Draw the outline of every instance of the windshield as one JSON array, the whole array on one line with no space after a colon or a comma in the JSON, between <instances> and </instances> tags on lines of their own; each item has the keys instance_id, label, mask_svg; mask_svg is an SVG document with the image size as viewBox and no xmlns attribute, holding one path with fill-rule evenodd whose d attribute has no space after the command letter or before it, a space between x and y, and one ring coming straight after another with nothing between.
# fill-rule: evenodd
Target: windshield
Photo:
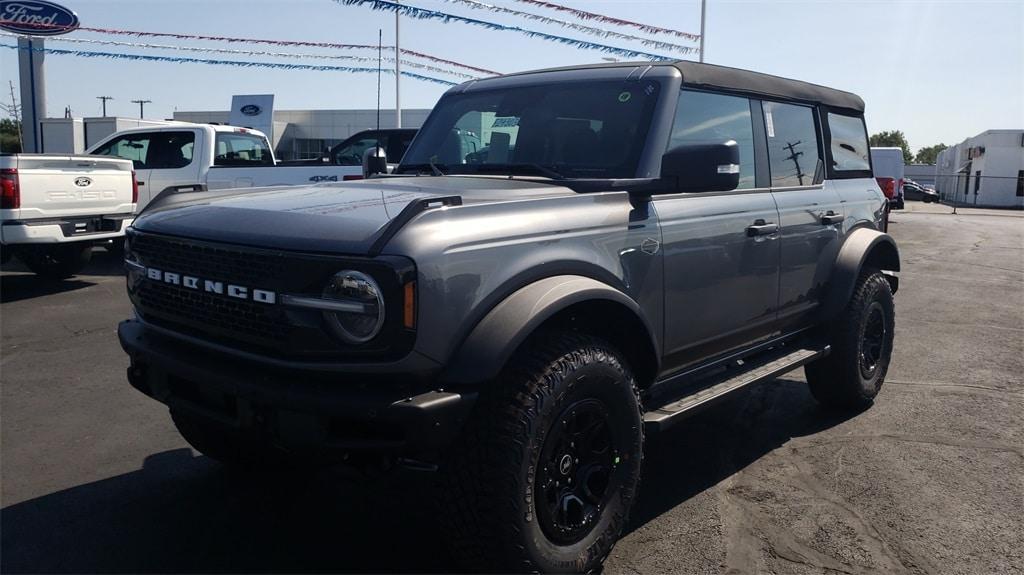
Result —
<instances>
[{"instance_id":1,"label":"windshield","mask_svg":"<svg viewBox=\"0 0 1024 575\"><path fill-rule=\"evenodd\" d=\"M538 175L555 178L631 178L635 176L660 88L656 81L637 82L616 80L537 85L445 96L438 104L403 159L396 173L490 174L501 173Z\"/></svg>"}]
</instances>

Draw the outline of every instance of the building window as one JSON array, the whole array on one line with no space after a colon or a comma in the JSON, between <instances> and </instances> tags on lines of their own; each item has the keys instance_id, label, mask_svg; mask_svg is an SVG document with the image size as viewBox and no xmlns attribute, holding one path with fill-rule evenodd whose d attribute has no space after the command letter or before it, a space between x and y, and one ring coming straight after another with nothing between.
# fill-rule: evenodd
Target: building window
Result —
<instances>
[{"instance_id":1,"label":"building window","mask_svg":"<svg viewBox=\"0 0 1024 575\"><path fill-rule=\"evenodd\" d=\"M1024 170L1019 170L1018 173L1016 191L1016 197L1024 197Z\"/></svg>"},{"instance_id":2,"label":"building window","mask_svg":"<svg viewBox=\"0 0 1024 575\"><path fill-rule=\"evenodd\" d=\"M981 179L981 172L980 170L975 172L974 192L976 196L977 195L979 191Z\"/></svg>"}]
</instances>

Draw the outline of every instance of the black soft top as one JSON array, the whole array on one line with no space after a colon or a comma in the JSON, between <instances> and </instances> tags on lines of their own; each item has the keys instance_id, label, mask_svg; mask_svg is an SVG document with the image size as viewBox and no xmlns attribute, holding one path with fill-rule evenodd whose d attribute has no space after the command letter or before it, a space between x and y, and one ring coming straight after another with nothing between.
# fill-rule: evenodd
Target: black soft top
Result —
<instances>
[{"instance_id":1,"label":"black soft top","mask_svg":"<svg viewBox=\"0 0 1024 575\"><path fill-rule=\"evenodd\" d=\"M802 81L736 68L679 60L681 61L620 62L556 68L511 74L508 76L522 76L532 74L576 70L616 68L639 68L672 66L679 70L682 76L684 85L700 88L719 89L766 97L794 100L810 103L816 103L861 114L864 110L864 102L860 97L852 93Z\"/></svg>"}]
</instances>

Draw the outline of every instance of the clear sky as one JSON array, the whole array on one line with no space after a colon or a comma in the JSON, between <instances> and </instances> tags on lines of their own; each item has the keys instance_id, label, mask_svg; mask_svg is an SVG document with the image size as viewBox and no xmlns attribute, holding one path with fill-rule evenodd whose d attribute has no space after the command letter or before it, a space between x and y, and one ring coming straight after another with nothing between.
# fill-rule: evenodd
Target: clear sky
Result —
<instances>
[{"instance_id":1,"label":"clear sky","mask_svg":"<svg viewBox=\"0 0 1024 575\"><path fill-rule=\"evenodd\" d=\"M866 101L869 131L903 129L913 149L941 142L951 144L990 128L1024 128L1024 0L982 1L708 0L706 61L805 80L855 92ZM374 108L376 101L376 76L366 74L248 69L192 64L134 62L49 55L46 61L48 115L61 116L68 105L76 116L99 115L100 103L95 97L109 94L108 115L137 116L138 108L129 100L147 98L146 117L169 118L175 110L227 110L233 94L274 93L276 109ZM385 45L394 41L394 15L326 0L57 0L78 13L83 26L209 35L374 44L382 28ZM402 18L402 47L501 72L602 61L608 54L571 47L510 32L485 30L468 25ZM618 17L693 32L699 31L699 0L551 0L561 4ZM404 0L408 4L576 38L668 54L620 39L599 39L580 32L437 0ZM225 48L331 54L329 50L105 36L79 31L67 37ZM446 87L404 78L401 85L403 108L431 108ZM226 59L232 56L122 47L76 45L48 40L46 47ZM0 74L5 94L8 80L18 81L16 51L0 48ZM568 20L573 16L513 1L488 0L493 4ZM384 76L383 107L394 106L394 78ZM296 60L259 56L235 59L288 62ZM312 64L346 64L315 59ZM0 43L13 44L14 38L0 37Z\"/></svg>"}]
</instances>

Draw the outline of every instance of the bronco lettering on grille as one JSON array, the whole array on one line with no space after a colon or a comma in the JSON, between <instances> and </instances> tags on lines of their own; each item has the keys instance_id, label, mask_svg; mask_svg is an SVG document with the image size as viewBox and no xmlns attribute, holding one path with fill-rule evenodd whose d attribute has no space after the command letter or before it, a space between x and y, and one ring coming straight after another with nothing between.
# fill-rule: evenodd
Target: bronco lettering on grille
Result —
<instances>
[{"instance_id":1,"label":"bronco lettering on grille","mask_svg":"<svg viewBox=\"0 0 1024 575\"><path fill-rule=\"evenodd\" d=\"M178 286L182 286L189 289L222 295L238 299L249 300L260 303L269 304L276 304L276 293L272 291L251 288L246 286L233 285L218 281L208 280L150 267L146 268L145 277L150 280Z\"/></svg>"}]
</instances>

